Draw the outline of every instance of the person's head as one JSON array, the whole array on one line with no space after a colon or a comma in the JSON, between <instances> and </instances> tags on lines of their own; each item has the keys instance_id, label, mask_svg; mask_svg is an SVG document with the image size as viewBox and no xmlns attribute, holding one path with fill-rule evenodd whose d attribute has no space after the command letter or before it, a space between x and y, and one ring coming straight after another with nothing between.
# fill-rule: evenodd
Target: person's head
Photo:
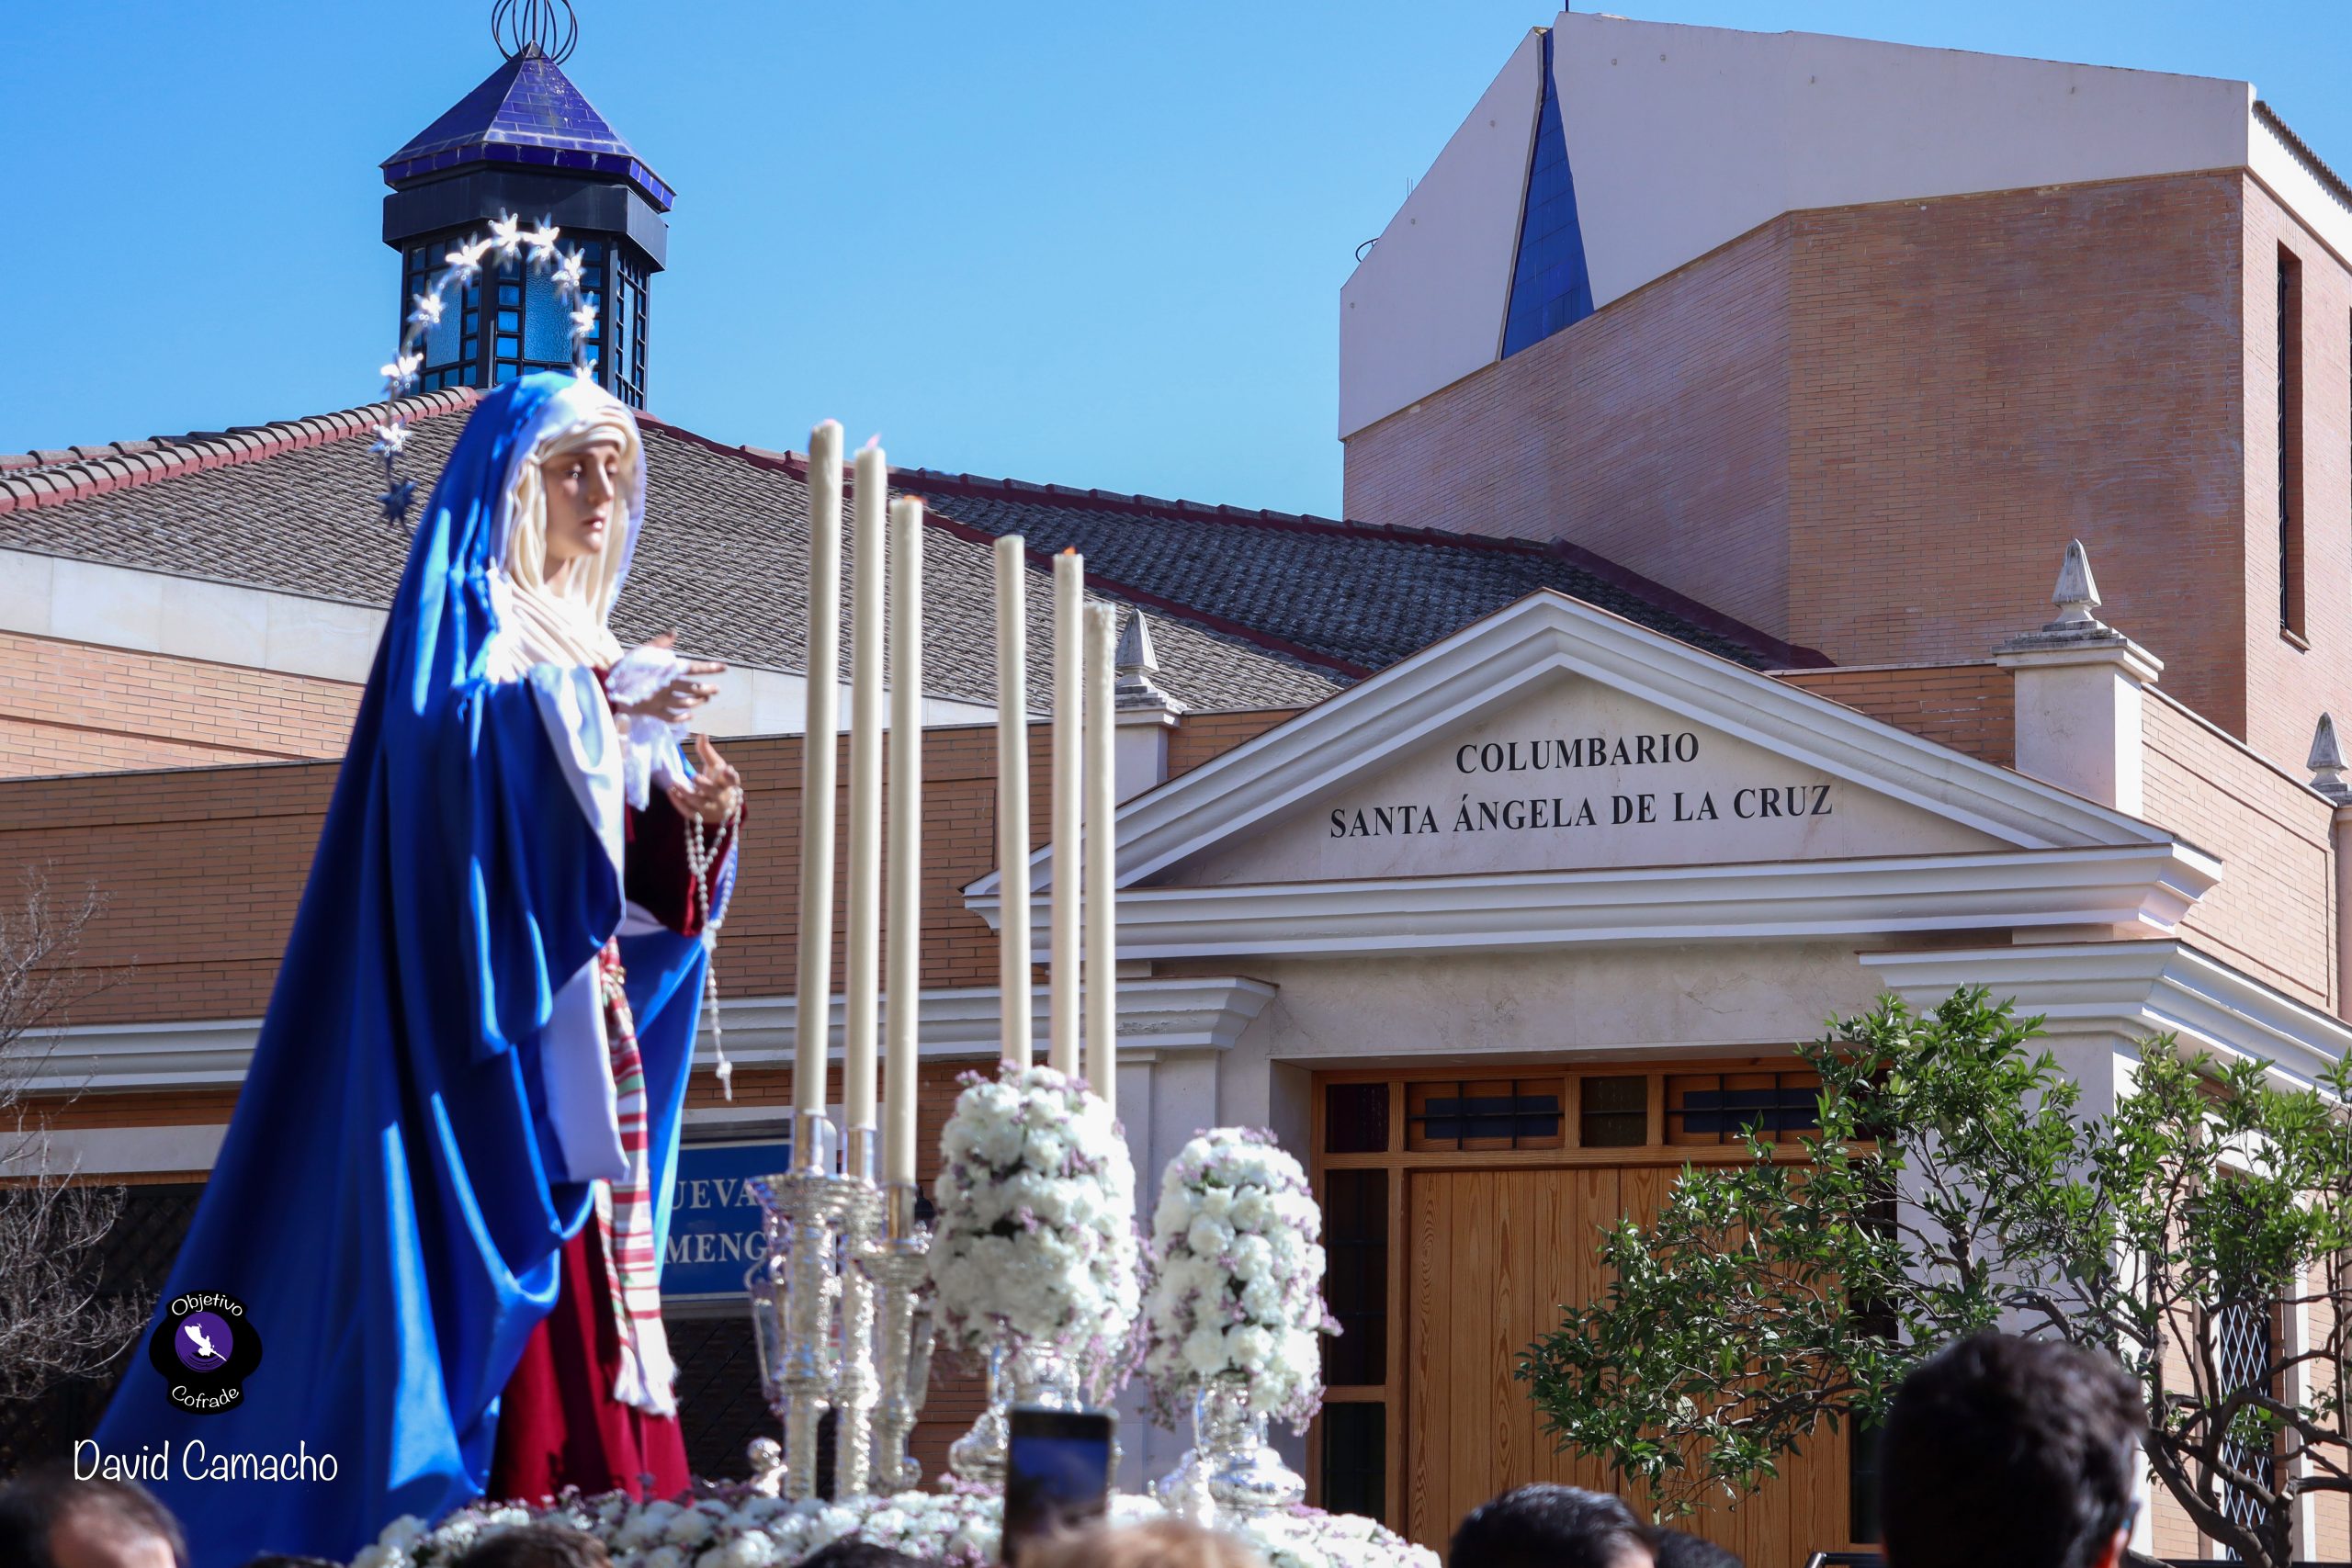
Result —
<instances>
[{"instance_id":1,"label":"person's head","mask_svg":"<svg viewBox=\"0 0 2352 1568\"><path fill-rule=\"evenodd\" d=\"M642 446L634 418L622 403L584 381L555 394L545 432L516 468L508 502L511 524L503 558L505 573L519 588L567 603L599 622L609 613L626 558L628 532L642 503Z\"/></svg>"},{"instance_id":2,"label":"person's head","mask_svg":"<svg viewBox=\"0 0 2352 1568\"><path fill-rule=\"evenodd\" d=\"M1168 1518L1124 1527L1101 1525L1034 1541L1020 1551L1017 1568L1265 1568L1261 1558L1252 1549L1232 1538L1182 1520Z\"/></svg>"},{"instance_id":3,"label":"person's head","mask_svg":"<svg viewBox=\"0 0 2352 1568\"><path fill-rule=\"evenodd\" d=\"M1659 1529L1653 1534L1652 1546L1656 1568L1744 1568L1741 1559L1725 1548L1686 1532L1670 1529Z\"/></svg>"},{"instance_id":4,"label":"person's head","mask_svg":"<svg viewBox=\"0 0 2352 1568\"><path fill-rule=\"evenodd\" d=\"M0 1488L0 1562L32 1568L179 1568L187 1560L186 1543L177 1523L153 1495L135 1483L76 1477L66 1464L37 1467Z\"/></svg>"},{"instance_id":5,"label":"person's head","mask_svg":"<svg viewBox=\"0 0 2352 1568\"><path fill-rule=\"evenodd\" d=\"M541 1522L508 1528L480 1540L459 1558L454 1568L609 1568L609 1559L602 1542L579 1529Z\"/></svg>"},{"instance_id":6,"label":"person's head","mask_svg":"<svg viewBox=\"0 0 2352 1568\"><path fill-rule=\"evenodd\" d=\"M1984 1332L1957 1342L1916 1370L1897 1391L1882 1438L1881 1519L1887 1568L1977 1568L1995 1562L2011 1568L2114 1568L2134 1515L2139 1439L2147 1424L2134 1384L2110 1359L2064 1345Z\"/></svg>"},{"instance_id":7,"label":"person's head","mask_svg":"<svg viewBox=\"0 0 2352 1568\"><path fill-rule=\"evenodd\" d=\"M1470 1511L1454 1532L1447 1557L1450 1562L1490 1568L1654 1568L1649 1533L1622 1498L1555 1483L1535 1483L1509 1491Z\"/></svg>"},{"instance_id":8,"label":"person's head","mask_svg":"<svg viewBox=\"0 0 2352 1568\"><path fill-rule=\"evenodd\" d=\"M833 1541L803 1560L798 1568L926 1568L922 1561L876 1543L853 1540Z\"/></svg>"}]
</instances>

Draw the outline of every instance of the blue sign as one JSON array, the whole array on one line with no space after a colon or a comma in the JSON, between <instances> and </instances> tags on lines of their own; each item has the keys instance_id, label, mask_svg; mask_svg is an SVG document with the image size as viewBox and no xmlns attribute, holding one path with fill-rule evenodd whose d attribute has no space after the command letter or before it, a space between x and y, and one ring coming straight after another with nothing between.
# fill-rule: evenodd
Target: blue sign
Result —
<instances>
[{"instance_id":1,"label":"blue sign","mask_svg":"<svg viewBox=\"0 0 2352 1568\"><path fill-rule=\"evenodd\" d=\"M681 1145L666 1252L660 1288L664 1299L743 1295L745 1271L764 1257L763 1209L750 1185L750 1178L780 1172L789 1168L789 1140Z\"/></svg>"}]
</instances>

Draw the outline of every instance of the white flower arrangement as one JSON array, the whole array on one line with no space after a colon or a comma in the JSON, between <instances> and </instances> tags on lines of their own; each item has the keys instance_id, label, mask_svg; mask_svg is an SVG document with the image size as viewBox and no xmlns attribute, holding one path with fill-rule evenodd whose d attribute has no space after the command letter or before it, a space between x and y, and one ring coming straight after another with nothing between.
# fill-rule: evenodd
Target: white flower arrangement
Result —
<instances>
[{"instance_id":1,"label":"white flower arrangement","mask_svg":"<svg viewBox=\"0 0 2352 1568\"><path fill-rule=\"evenodd\" d=\"M842 1500L788 1503L742 1487L705 1485L690 1499L637 1502L621 1494L567 1498L536 1512L510 1504L476 1504L454 1512L430 1529L413 1517L394 1520L353 1562L356 1568L447 1568L474 1545L515 1525L541 1521L578 1528L603 1543L616 1568L791 1568L834 1540L854 1537L946 1568L982 1568L998 1561L1001 1502L994 1496L913 1492ZM1435 1553L1399 1539L1368 1517L1327 1515L1304 1508L1278 1512L1235 1527L1234 1533L1258 1550L1273 1568L1438 1568ZM1111 1518L1118 1524L1140 1522L1162 1513L1148 1498L1122 1495L1112 1498Z\"/></svg>"},{"instance_id":2,"label":"white flower arrangement","mask_svg":"<svg viewBox=\"0 0 2352 1568\"><path fill-rule=\"evenodd\" d=\"M1157 1421L1173 1430L1182 1408L1212 1379L1229 1372L1246 1378L1250 1409L1303 1429L1319 1406L1322 1390L1319 1336L1340 1331L1326 1311L1320 1287L1326 1269L1318 1209L1299 1163L1261 1131L1221 1127L1192 1138L1167 1168L1154 1218L1145 1367Z\"/></svg>"},{"instance_id":3,"label":"white flower arrangement","mask_svg":"<svg viewBox=\"0 0 2352 1568\"><path fill-rule=\"evenodd\" d=\"M991 1077L970 1073L942 1134L942 1169L933 1190L937 1211L929 1257L942 1339L953 1348L974 1352L992 1345L1057 1347L1099 1382L1121 1375L1133 1364L1130 1342L1140 1298L1140 1247L1135 1222L1135 1182L1131 1158L1113 1110L1080 1081L1046 1067L1006 1064Z\"/></svg>"}]
</instances>

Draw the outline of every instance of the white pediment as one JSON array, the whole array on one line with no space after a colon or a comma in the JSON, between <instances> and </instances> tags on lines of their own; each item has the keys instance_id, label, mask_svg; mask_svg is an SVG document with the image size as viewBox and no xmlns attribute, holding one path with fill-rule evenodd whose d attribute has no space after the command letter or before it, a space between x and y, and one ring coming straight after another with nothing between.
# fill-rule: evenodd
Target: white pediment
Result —
<instances>
[{"instance_id":1,"label":"white pediment","mask_svg":"<svg viewBox=\"0 0 2352 1568\"><path fill-rule=\"evenodd\" d=\"M2006 847L1992 834L1599 682L1590 677L1557 670L1530 683L1506 702L1426 739L1254 826L1160 870L1149 886L1205 886L1393 876L1701 865L1961 852Z\"/></svg>"},{"instance_id":2,"label":"white pediment","mask_svg":"<svg viewBox=\"0 0 2352 1568\"><path fill-rule=\"evenodd\" d=\"M1362 949L1362 928L1468 942L1581 940L1634 907L1706 905L1712 924L1660 914L1655 931L1748 930L1724 911L1738 905L1775 931L2135 922L2166 930L2220 874L2218 862L2139 819L1940 746L1566 596L1535 593L1121 807L1118 822L1121 956L1273 950L1287 942ZM967 902L994 922L997 876L968 886ZM1028 866L1035 897L1051 887L1050 844ZM1842 914L1816 919L1823 899L1843 900ZM1257 922L1263 940L1232 934Z\"/></svg>"}]
</instances>

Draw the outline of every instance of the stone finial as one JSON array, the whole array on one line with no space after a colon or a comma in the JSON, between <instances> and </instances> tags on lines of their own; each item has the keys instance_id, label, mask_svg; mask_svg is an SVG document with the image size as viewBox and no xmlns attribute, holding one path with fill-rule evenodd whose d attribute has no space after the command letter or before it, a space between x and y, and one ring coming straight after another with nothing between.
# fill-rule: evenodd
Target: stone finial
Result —
<instances>
[{"instance_id":1,"label":"stone finial","mask_svg":"<svg viewBox=\"0 0 2352 1568\"><path fill-rule=\"evenodd\" d=\"M2162 662L2096 615L2101 603L2084 545L2074 539L2065 549L2051 600L2058 611L2057 617L2033 631L2013 636L1995 649L1995 662L2012 667L2022 662L2102 660L2118 660L2142 683L2154 682L2162 671Z\"/></svg>"},{"instance_id":2,"label":"stone finial","mask_svg":"<svg viewBox=\"0 0 2352 1568\"><path fill-rule=\"evenodd\" d=\"M2331 715L2324 711L2319 716L2306 765L2313 773L2312 785L2318 792L2339 804L2352 804L2352 784L2345 779L2346 762Z\"/></svg>"},{"instance_id":3,"label":"stone finial","mask_svg":"<svg viewBox=\"0 0 2352 1568\"><path fill-rule=\"evenodd\" d=\"M1144 612L1139 605L1133 610L1122 629L1114 658L1115 673L1114 707L1123 710L1158 709L1170 715L1184 712L1187 705L1158 686L1155 679L1159 670Z\"/></svg>"},{"instance_id":4,"label":"stone finial","mask_svg":"<svg viewBox=\"0 0 2352 1568\"><path fill-rule=\"evenodd\" d=\"M1121 676L1139 676L1147 680L1157 675L1159 669L1145 615L1139 606L1130 616L1121 633L1114 657L1115 671Z\"/></svg>"},{"instance_id":5,"label":"stone finial","mask_svg":"<svg viewBox=\"0 0 2352 1568\"><path fill-rule=\"evenodd\" d=\"M2061 613L2048 629L2099 625L2094 613L2101 604L2086 550L2080 539L2071 540L2064 553L2052 600Z\"/></svg>"}]
</instances>

